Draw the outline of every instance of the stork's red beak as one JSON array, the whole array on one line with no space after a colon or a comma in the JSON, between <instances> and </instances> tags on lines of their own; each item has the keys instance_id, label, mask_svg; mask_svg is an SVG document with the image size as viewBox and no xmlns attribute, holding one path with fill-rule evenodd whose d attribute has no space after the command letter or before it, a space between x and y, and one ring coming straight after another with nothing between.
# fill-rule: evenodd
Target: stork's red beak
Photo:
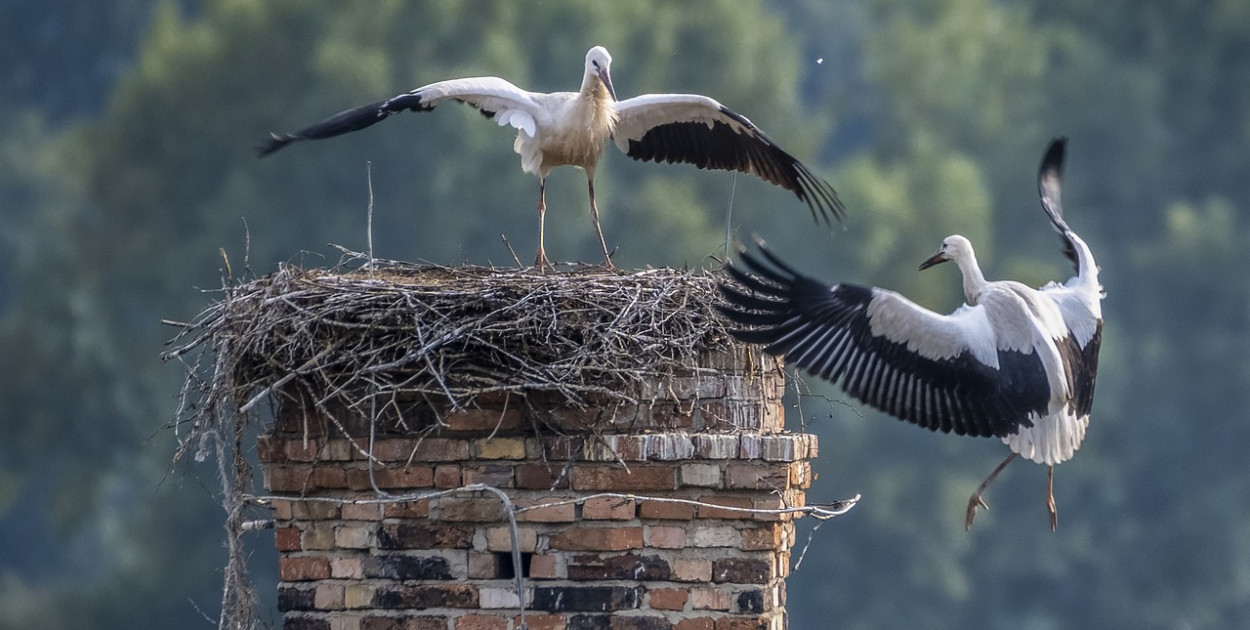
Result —
<instances>
[{"instance_id":1,"label":"stork's red beak","mask_svg":"<svg viewBox=\"0 0 1250 630\"><path fill-rule=\"evenodd\" d=\"M919 270L922 271L936 265L950 260L940 248L940 250L922 262L919 266Z\"/></svg>"}]
</instances>

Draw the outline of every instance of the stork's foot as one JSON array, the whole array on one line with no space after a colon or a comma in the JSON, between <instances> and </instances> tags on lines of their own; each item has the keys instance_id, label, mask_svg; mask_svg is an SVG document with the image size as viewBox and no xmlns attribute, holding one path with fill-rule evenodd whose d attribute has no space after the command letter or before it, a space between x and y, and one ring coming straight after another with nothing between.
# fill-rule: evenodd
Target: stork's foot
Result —
<instances>
[{"instance_id":1,"label":"stork's foot","mask_svg":"<svg viewBox=\"0 0 1250 630\"><path fill-rule=\"evenodd\" d=\"M541 274L546 275L548 270L555 272L554 266L546 256L544 250L540 249L536 257L534 265L535 267Z\"/></svg>"},{"instance_id":2,"label":"stork's foot","mask_svg":"<svg viewBox=\"0 0 1250 630\"><path fill-rule=\"evenodd\" d=\"M965 531L969 531L976 515L976 511L978 507L988 510L989 506L983 499L979 491L970 497L967 508L965 524Z\"/></svg>"}]
</instances>

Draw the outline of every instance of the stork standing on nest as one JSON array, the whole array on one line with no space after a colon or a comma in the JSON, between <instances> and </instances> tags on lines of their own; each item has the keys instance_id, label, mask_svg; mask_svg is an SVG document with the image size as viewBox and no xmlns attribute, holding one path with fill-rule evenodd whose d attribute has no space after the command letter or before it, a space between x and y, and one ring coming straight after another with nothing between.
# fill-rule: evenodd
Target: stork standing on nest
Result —
<instances>
[{"instance_id":1,"label":"stork standing on nest","mask_svg":"<svg viewBox=\"0 0 1250 630\"><path fill-rule=\"evenodd\" d=\"M628 156L643 161L691 163L702 169L730 170L754 175L794 193L820 219L842 218L845 211L833 188L773 142L748 119L706 96L684 94L651 94L617 102L610 74L611 57L606 49L597 45L587 52L582 83L578 92L535 93L526 91L499 77L465 78L436 82L385 100L350 109L294 133L274 134L257 152L263 157L295 141L327 138L366 128L402 111L428 111L447 99L472 105L501 126L513 126L518 132L513 148L521 157L523 171L539 176L539 244L535 265L544 271L549 264L544 248L545 181L554 167L568 165L583 168L588 180L591 216L607 267L613 267L600 225L594 192L594 174L609 138Z\"/></svg>"},{"instance_id":2,"label":"stork standing on nest","mask_svg":"<svg viewBox=\"0 0 1250 630\"><path fill-rule=\"evenodd\" d=\"M972 494L967 507L965 528L971 527L978 506L988 508L981 496L995 478L1018 454L1048 467L1047 503L1052 531L1058 526L1053 493L1053 466L1071 458L1084 438L1091 411L1102 325L1098 269L1088 245L1069 228L1062 216L1060 183L1065 143L1062 138L1051 143L1038 171L1041 205L1065 244L1065 253L1075 266L1076 274L1064 284L1050 283L1036 290L1015 281L985 281L968 238L956 234L945 238L937 252L920 265L921 271L944 261L954 261L961 272L966 304L949 315L936 314L889 290L844 284L829 286L793 270L760 244L761 253L771 266L743 252L742 259L760 278L727 265L727 271L747 292L724 282L721 288L730 305L719 307L722 313L745 328L734 332L740 340L767 345L766 352L785 355L787 360L821 378L840 385L848 394L886 413L930 429L962 435L1000 437L1013 451Z\"/></svg>"}]
</instances>

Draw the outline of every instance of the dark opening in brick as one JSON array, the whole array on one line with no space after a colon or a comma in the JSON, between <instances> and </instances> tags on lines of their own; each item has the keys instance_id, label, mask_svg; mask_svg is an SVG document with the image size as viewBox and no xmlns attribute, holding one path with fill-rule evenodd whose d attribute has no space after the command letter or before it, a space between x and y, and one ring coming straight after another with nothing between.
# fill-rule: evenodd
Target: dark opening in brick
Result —
<instances>
[{"instance_id":1,"label":"dark opening in brick","mask_svg":"<svg viewBox=\"0 0 1250 630\"><path fill-rule=\"evenodd\" d=\"M498 578L507 579L513 579L516 577L514 567L512 552L495 552L498 569ZM530 570L533 553L522 552L520 556L522 573L522 577L526 578L530 577Z\"/></svg>"}]
</instances>

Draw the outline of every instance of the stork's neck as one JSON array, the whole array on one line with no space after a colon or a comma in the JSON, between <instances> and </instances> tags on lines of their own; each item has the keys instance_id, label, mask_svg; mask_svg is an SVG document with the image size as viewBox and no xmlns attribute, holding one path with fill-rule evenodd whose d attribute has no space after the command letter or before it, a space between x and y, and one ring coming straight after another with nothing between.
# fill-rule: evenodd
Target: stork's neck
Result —
<instances>
[{"instance_id":1,"label":"stork's neck","mask_svg":"<svg viewBox=\"0 0 1250 630\"><path fill-rule=\"evenodd\" d=\"M592 128L606 128L610 134L614 129L617 119L615 102L611 94L605 85L595 73L588 72L585 76L577 98L581 102L580 106L589 109Z\"/></svg>"},{"instance_id":2,"label":"stork's neck","mask_svg":"<svg viewBox=\"0 0 1250 630\"><path fill-rule=\"evenodd\" d=\"M980 269L974 252L970 248L966 254L955 259L957 265L961 272L964 292L966 300L969 305L976 305L983 290L987 283L983 274Z\"/></svg>"}]
</instances>

